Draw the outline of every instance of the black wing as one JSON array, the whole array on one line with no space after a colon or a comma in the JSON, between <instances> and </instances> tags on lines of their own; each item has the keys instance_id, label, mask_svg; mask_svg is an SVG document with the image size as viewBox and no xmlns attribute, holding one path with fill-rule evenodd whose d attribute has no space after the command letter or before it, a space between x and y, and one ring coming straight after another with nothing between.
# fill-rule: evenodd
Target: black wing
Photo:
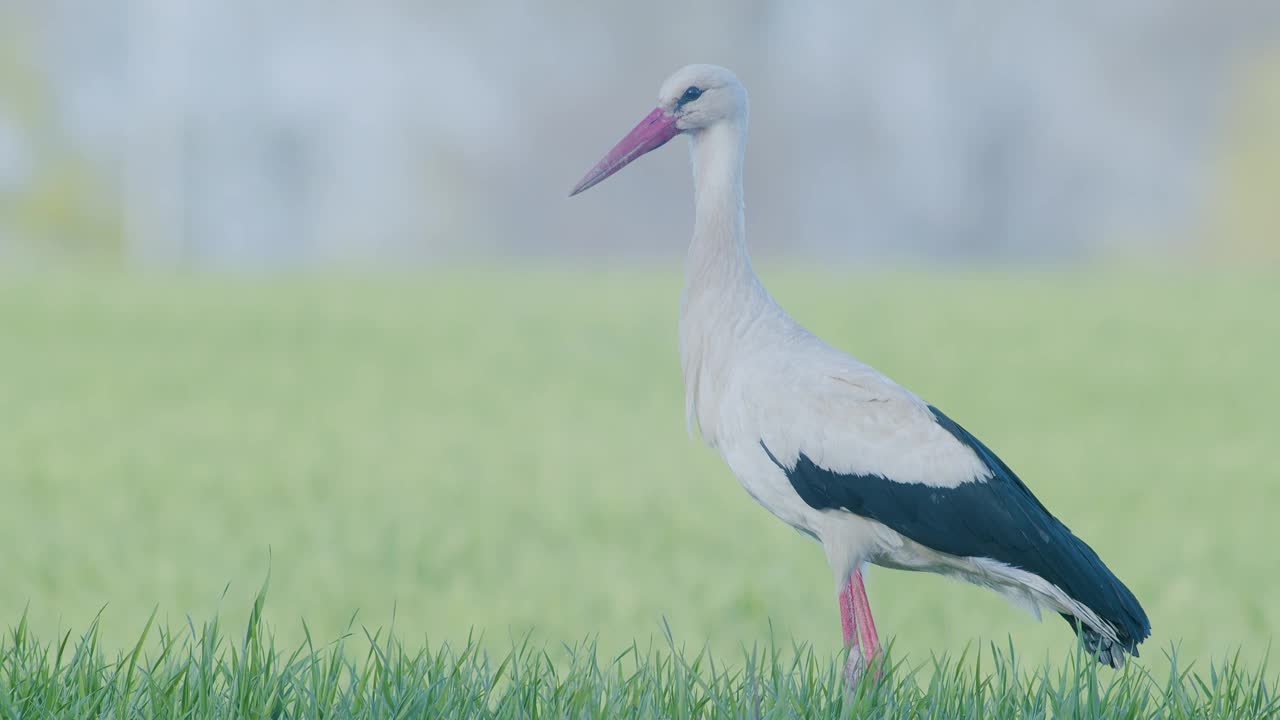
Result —
<instances>
[{"instance_id":1,"label":"black wing","mask_svg":"<svg viewBox=\"0 0 1280 720\"><path fill-rule=\"evenodd\" d=\"M801 452L794 467L788 468L765 447L771 459L786 473L794 489L807 504L816 509L841 509L879 522L928 548L955 556L989 558L1040 576L1092 610L1115 628L1122 647L1136 656L1136 646L1151 633L1148 618L1136 598L1099 558L1095 552L1049 512L1005 463L971 434L940 411L930 405L935 420L956 439L971 448L988 468L991 478L964 483L954 488L903 483L878 475L849 475L822 468ZM1073 618L1065 616L1103 661L1115 664L1107 654L1101 638Z\"/></svg>"}]
</instances>

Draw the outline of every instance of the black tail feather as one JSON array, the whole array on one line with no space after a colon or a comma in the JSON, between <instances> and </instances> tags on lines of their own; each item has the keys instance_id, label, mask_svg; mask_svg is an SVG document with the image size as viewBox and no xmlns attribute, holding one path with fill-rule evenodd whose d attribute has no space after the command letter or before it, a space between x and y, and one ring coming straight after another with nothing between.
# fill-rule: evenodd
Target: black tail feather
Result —
<instances>
[{"instance_id":1,"label":"black tail feather","mask_svg":"<svg viewBox=\"0 0 1280 720\"><path fill-rule=\"evenodd\" d=\"M1146 637L1146 633L1138 640L1128 636L1122 632L1119 636L1119 642L1107 638L1074 616L1062 612L1061 615L1079 636L1086 650L1100 663L1115 669L1120 669L1124 665L1126 653L1138 657L1137 644ZM1144 632L1149 634L1149 628Z\"/></svg>"}]
</instances>

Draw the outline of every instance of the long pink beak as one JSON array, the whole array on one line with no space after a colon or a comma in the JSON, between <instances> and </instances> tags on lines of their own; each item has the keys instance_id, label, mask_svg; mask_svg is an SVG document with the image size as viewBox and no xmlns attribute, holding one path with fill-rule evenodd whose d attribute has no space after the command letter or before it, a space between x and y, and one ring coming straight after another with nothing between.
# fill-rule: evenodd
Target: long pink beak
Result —
<instances>
[{"instance_id":1,"label":"long pink beak","mask_svg":"<svg viewBox=\"0 0 1280 720\"><path fill-rule=\"evenodd\" d=\"M661 146L681 132L676 126L677 116L666 112L661 108L656 108L607 153L582 179L570 193L570 198L599 183L639 157Z\"/></svg>"}]
</instances>

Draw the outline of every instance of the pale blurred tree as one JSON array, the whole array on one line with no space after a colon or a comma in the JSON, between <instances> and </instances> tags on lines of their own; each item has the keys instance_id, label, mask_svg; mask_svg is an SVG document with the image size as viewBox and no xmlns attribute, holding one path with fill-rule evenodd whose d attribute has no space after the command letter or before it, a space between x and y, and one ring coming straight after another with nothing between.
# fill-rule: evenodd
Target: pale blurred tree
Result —
<instances>
[{"instance_id":1,"label":"pale blurred tree","mask_svg":"<svg viewBox=\"0 0 1280 720\"><path fill-rule=\"evenodd\" d=\"M1232 260L1280 260L1280 52L1258 62L1244 76L1226 131L1222 159L1221 179L1216 191L1213 216L1205 239L1207 253L1214 256Z\"/></svg>"},{"instance_id":2,"label":"pale blurred tree","mask_svg":"<svg viewBox=\"0 0 1280 720\"><path fill-rule=\"evenodd\" d=\"M51 88L51 79L43 72L29 27L32 20L12 8L0 11L0 129L8 158L5 176L0 182L0 251L5 243L24 254L62 259L119 259L122 241L121 219L118 204L99 167L75 149L60 127L60 116Z\"/></svg>"}]
</instances>

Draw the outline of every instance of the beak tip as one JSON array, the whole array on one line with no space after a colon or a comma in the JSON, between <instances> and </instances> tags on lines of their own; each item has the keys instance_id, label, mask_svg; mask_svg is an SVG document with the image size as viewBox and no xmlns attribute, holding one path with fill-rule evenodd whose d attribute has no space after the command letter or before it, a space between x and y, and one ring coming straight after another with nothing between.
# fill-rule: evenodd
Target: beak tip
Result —
<instances>
[{"instance_id":1,"label":"beak tip","mask_svg":"<svg viewBox=\"0 0 1280 720\"><path fill-rule=\"evenodd\" d=\"M568 197L571 198L583 192L596 184L596 179L588 175L589 176L581 180L570 190Z\"/></svg>"}]
</instances>

